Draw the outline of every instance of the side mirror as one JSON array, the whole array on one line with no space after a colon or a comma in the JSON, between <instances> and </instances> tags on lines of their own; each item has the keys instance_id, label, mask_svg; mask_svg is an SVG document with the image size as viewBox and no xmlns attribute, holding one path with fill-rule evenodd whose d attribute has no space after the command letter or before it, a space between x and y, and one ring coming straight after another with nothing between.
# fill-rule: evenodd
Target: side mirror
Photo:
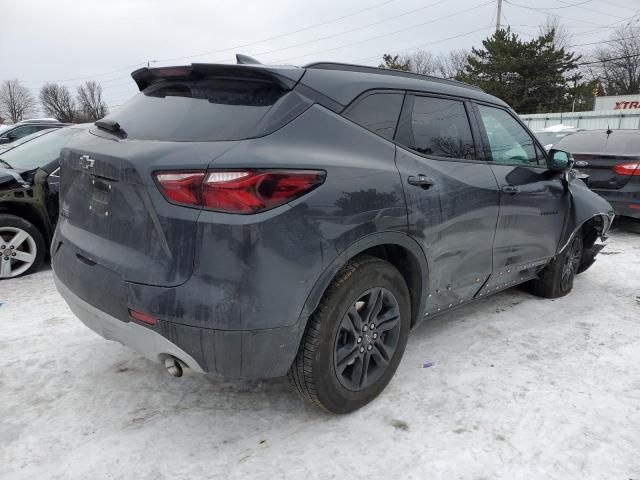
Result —
<instances>
[{"instance_id":1,"label":"side mirror","mask_svg":"<svg viewBox=\"0 0 640 480\"><path fill-rule=\"evenodd\" d=\"M16 136L14 133L9 133L7 136L7 139L8 137L9 141L13 141L16 140L17 137Z\"/></svg>"},{"instance_id":2,"label":"side mirror","mask_svg":"<svg viewBox=\"0 0 640 480\"><path fill-rule=\"evenodd\" d=\"M569 152L553 149L549 149L548 156L549 159L548 164L548 168L553 171L563 171L569 169L573 167L574 162L573 158Z\"/></svg>"}]
</instances>

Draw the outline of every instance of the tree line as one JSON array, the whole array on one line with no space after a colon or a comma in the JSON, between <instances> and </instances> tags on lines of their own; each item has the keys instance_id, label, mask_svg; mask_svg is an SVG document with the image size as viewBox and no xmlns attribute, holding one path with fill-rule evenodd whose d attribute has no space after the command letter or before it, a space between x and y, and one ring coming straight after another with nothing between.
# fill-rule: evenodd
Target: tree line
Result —
<instances>
[{"instance_id":1,"label":"tree line","mask_svg":"<svg viewBox=\"0 0 640 480\"><path fill-rule=\"evenodd\" d=\"M108 107L102 96L102 87L96 81L90 80L83 83L76 88L75 97L67 87L56 83L47 83L41 87L37 100L32 94L18 79L6 80L0 84L0 125L6 121L14 123L36 115L39 107L46 115L57 119L62 122L78 123L95 121L107 115Z\"/></svg>"},{"instance_id":2,"label":"tree line","mask_svg":"<svg viewBox=\"0 0 640 480\"><path fill-rule=\"evenodd\" d=\"M410 54L383 54L381 67L408 71L462 81L481 88L486 92L502 99L521 114L564 111L577 111L592 110L595 95L619 95L640 93L640 27L626 25L618 29L586 58L572 51L573 38L566 29L555 20L549 20L539 28L538 36L526 41L508 28L499 30L483 41L481 48L473 47L471 51L457 50L444 54L435 55L428 51L420 50Z\"/></svg>"}]
</instances>

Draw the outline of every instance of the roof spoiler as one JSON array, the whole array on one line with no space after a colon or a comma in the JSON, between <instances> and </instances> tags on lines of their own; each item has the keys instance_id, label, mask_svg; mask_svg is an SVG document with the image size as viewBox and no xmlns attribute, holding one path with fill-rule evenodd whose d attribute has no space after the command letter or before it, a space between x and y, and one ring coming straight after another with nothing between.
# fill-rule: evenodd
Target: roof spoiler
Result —
<instances>
[{"instance_id":1,"label":"roof spoiler","mask_svg":"<svg viewBox=\"0 0 640 480\"><path fill-rule=\"evenodd\" d=\"M277 67L265 66L258 63L249 63L253 58L241 56L238 60L243 62L237 65L229 64L209 64L199 63L183 66L178 66L151 68L141 68L132 72L131 76L141 91L153 84L166 80L195 80L207 78L231 78L261 80L275 82L283 89L290 90L296 85L304 73L304 69L296 67Z\"/></svg>"}]
</instances>

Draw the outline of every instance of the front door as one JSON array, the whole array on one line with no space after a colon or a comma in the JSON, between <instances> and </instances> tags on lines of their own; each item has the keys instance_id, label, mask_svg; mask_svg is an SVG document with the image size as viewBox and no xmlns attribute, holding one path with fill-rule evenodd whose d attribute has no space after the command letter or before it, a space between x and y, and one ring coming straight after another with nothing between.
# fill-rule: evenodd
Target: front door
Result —
<instances>
[{"instance_id":1,"label":"front door","mask_svg":"<svg viewBox=\"0 0 640 480\"><path fill-rule=\"evenodd\" d=\"M498 187L488 162L480 161L469 118L470 106L458 98L417 95L407 95L399 123L397 136L396 163L401 175L408 208L409 234L420 242L429 262L429 276L427 313L438 313L472 298L492 272L492 248L498 215Z\"/></svg>"},{"instance_id":2,"label":"front door","mask_svg":"<svg viewBox=\"0 0 640 480\"><path fill-rule=\"evenodd\" d=\"M547 170L545 153L529 133L509 110L497 107L479 104L474 108L480 124L486 158L491 159L491 168L495 175L500 189L500 210L494 245L493 260L494 277L488 286L505 286L509 283L520 280L556 254L570 204L570 196L562 182L561 174Z\"/></svg>"}]
</instances>

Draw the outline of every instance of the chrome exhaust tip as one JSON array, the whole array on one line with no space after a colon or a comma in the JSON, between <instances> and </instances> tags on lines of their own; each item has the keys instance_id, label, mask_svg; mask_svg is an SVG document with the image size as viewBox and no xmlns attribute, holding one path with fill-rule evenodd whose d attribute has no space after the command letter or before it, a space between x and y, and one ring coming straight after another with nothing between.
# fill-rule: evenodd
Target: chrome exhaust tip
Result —
<instances>
[{"instance_id":1,"label":"chrome exhaust tip","mask_svg":"<svg viewBox=\"0 0 640 480\"><path fill-rule=\"evenodd\" d=\"M175 377L181 377L183 374L183 367L180 361L174 357L168 356L164 361L164 365L166 369L169 374Z\"/></svg>"}]
</instances>

